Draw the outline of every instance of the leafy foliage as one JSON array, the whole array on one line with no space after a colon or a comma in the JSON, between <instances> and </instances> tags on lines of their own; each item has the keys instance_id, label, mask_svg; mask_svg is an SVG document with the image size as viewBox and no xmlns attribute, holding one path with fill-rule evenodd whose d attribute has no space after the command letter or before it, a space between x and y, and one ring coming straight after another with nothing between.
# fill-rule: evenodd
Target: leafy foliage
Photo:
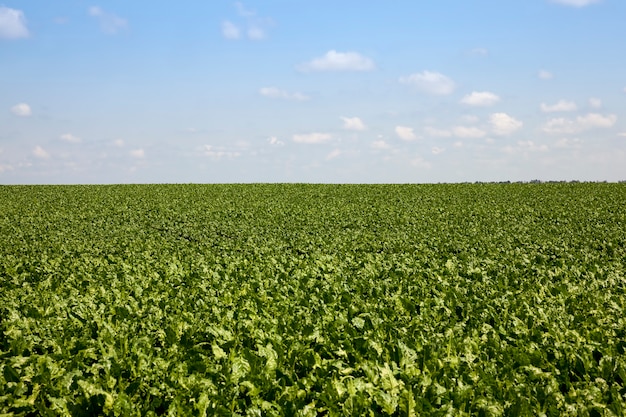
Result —
<instances>
[{"instance_id":1,"label":"leafy foliage","mask_svg":"<svg viewBox=\"0 0 626 417\"><path fill-rule=\"evenodd\" d=\"M2 186L0 192L0 415L301 415L546 415L617 416L626 414L626 275L626 186L620 184L292 185L262 185Z\"/></svg>"}]
</instances>

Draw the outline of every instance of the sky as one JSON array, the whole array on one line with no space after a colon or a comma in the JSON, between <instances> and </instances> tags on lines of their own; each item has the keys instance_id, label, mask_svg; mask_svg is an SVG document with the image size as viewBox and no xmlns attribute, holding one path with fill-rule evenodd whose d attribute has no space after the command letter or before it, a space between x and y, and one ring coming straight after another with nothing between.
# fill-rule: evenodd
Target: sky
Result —
<instances>
[{"instance_id":1,"label":"sky","mask_svg":"<svg viewBox=\"0 0 626 417\"><path fill-rule=\"evenodd\" d=\"M446 0L430 1L330 0L198 1L163 2L58 0L53 1L0 0L0 184L313 182L320 183L416 183L543 180L626 181L626 4L625 0Z\"/></svg>"}]
</instances>

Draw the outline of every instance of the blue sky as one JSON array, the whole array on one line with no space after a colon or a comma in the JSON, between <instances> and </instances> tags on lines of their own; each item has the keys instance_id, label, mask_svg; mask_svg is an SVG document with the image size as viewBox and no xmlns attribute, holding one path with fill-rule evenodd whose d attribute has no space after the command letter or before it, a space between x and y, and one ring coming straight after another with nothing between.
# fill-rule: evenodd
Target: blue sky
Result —
<instances>
[{"instance_id":1,"label":"blue sky","mask_svg":"<svg viewBox=\"0 0 626 417\"><path fill-rule=\"evenodd\" d=\"M626 180L626 3L622 0L444 0L423 2L409 1L304 0L151 2L59 0L52 2L9 0L0 4L0 183L129 183L298 182L403 183L526 180Z\"/></svg>"}]
</instances>

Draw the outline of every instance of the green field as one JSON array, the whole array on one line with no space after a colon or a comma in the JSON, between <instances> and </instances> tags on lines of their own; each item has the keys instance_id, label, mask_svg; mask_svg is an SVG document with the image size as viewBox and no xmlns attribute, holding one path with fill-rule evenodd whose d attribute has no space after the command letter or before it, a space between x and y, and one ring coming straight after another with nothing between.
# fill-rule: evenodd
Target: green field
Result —
<instances>
[{"instance_id":1,"label":"green field","mask_svg":"<svg viewBox=\"0 0 626 417\"><path fill-rule=\"evenodd\" d=\"M622 416L626 408L626 184L546 184L348 185L126 185L104 186L0 186L0 415L86 415L467 415Z\"/></svg>"}]
</instances>

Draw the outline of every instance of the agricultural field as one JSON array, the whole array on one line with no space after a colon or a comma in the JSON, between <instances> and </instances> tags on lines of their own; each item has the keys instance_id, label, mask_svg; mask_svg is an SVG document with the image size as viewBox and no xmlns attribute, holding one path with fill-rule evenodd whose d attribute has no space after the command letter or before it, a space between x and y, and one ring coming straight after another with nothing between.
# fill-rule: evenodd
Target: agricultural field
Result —
<instances>
[{"instance_id":1,"label":"agricultural field","mask_svg":"<svg viewBox=\"0 0 626 417\"><path fill-rule=\"evenodd\" d=\"M626 416L626 184L544 184L336 185L275 184L205 185L0 186L0 415L5 416L299 415L496 416Z\"/></svg>"}]
</instances>

